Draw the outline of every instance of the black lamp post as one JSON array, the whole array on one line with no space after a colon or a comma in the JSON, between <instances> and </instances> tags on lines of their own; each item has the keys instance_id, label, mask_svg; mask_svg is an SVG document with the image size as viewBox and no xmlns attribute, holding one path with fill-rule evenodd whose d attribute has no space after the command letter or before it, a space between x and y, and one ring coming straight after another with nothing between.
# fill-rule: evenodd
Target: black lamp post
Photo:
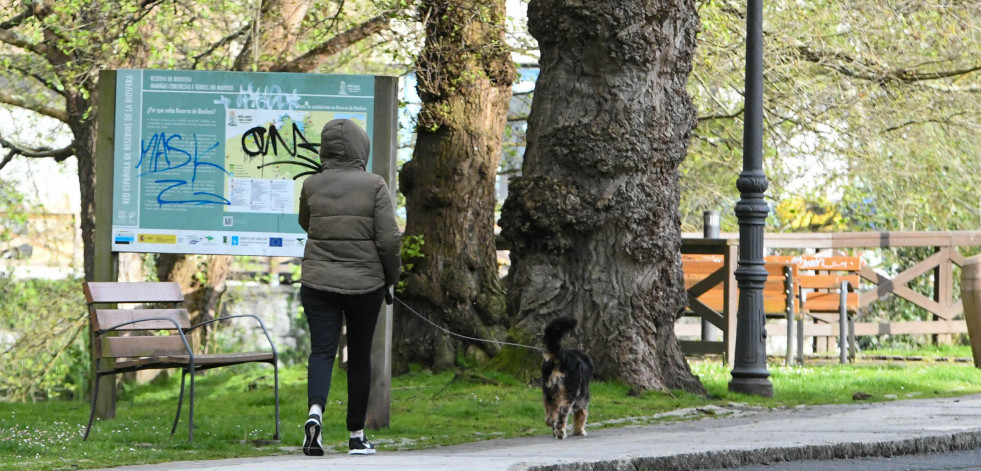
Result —
<instances>
[{"instance_id":1,"label":"black lamp post","mask_svg":"<svg viewBox=\"0 0 981 471\"><path fill-rule=\"evenodd\" d=\"M770 208L762 197L769 184L762 170L763 120L763 65L762 0L748 0L743 158L743 168L736 184L741 197L734 209L739 223L739 258L735 276L739 290L734 364L729 390L735 392L772 397L773 390L766 364L766 335L762 293L767 277L763 256L764 223Z\"/></svg>"}]
</instances>

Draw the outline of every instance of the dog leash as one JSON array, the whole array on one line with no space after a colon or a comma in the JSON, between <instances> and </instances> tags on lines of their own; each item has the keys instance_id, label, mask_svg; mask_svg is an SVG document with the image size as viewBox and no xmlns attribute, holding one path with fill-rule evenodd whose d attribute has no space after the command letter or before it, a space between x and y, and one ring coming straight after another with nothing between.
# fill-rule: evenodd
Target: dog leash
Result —
<instances>
[{"instance_id":1,"label":"dog leash","mask_svg":"<svg viewBox=\"0 0 981 471\"><path fill-rule=\"evenodd\" d=\"M542 351L541 347L530 346L516 343L477 338L455 333L443 327L436 324L415 310L399 298L397 296L393 296L396 301L397 301L411 312L434 327L449 335L468 340L505 345L518 347Z\"/></svg>"}]
</instances>

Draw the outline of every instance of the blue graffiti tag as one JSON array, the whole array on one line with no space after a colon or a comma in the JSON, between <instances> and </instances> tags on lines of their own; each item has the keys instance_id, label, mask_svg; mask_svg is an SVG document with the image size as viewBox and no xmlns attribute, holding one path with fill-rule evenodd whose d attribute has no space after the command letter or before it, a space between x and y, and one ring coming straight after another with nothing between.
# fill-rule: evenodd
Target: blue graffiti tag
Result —
<instances>
[{"instance_id":1,"label":"blue graffiti tag","mask_svg":"<svg viewBox=\"0 0 981 471\"><path fill-rule=\"evenodd\" d=\"M208 204L231 205L230 201L220 195L208 192L197 192L191 193L195 196L209 196L215 199L188 199L186 198L171 200L164 199L163 196L167 191L187 185L187 180L167 179L161 180L155 180L155 183L169 183L172 185L160 191L157 197L158 204L162 206L165 204L187 204L204 205ZM191 188L193 189L193 183Z\"/></svg>"},{"instance_id":2,"label":"blue graffiti tag","mask_svg":"<svg viewBox=\"0 0 981 471\"><path fill-rule=\"evenodd\" d=\"M170 176L181 168L193 163L191 180L176 178L164 178L154 181L154 183L169 185L158 193L157 201L160 206L167 204L224 205L232 205L229 200L220 195L203 191L194 191L199 169L205 171L210 167L225 173L230 174L223 166L204 160L206 156L218 147L218 141L200 153L197 135L192 135L193 154L178 146L183 138L178 134L168 135L164 132L154 134L148 141L142 141L140 158L135 167L141 170L139 177L154 174ZM182 196L164 197L165 193L175 190L169 194L179 193L178 189L188 185L192 195L198 198Z\"/></svg>"},{"instance_id":3,"label":"blue graffiti tag","mask_svg":"<svg viewBox=\"0 0 981 471\"><path fill-rule=\"evenodd\" d=\"M176 134L168 136L163 132L152 135L149 142L141 141L141 153L140 158L135 167L144 170L138 176L143 176L148 174L177 169L182 167L191 162L192 158L191 154L184 150L171 144L174 140L180 141L182 137ZM143 161L148 158L147 166L143 168ZM171 162L171 155L175 156L175 162ZM183 155L183 162L178 161Z\"/></svg>"}]
</instances>

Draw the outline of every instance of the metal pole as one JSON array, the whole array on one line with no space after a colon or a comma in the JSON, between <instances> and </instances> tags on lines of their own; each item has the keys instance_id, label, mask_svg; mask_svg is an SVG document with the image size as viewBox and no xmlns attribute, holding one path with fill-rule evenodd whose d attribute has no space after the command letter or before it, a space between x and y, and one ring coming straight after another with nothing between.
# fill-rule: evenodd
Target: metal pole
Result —
<instances>
[{"instance_id":1,"label":"metal pole","mask_svg":"<svg viewBox=\"0 0 981 471\"><path fill-rule=\"evenodd\" d=\"M703 211L703 237L715 239L720 238L721 226L719 211L713 210Z\"/></svg>"},{"instance_id":2,"label":"metal pole","mask_svg":"<svg viewBox=\"0 0 981 471\"><path fill-rule=\"evenodd\" d=\"M745 105L743 169L736 183L742 197L735 207L735 212L738 219L740 239L738 265L735 274L739 291L734 366L729 387L730 391L767 397L772 397L773 390L766 364L766 337L762 290L767 278L763 257L764 222L770 208L762 197L769 184L762 170L763 144L763 63L762 0L748 0L745 94Z\"/></svg>"},{"instance_id":3,"label":"metal pole","mask_svg":"<svg viewBox=\"0 0 981 471\"><path fill-rule=\"evenodd\" d=\"M707 239L716 239L720 238L721 225L720 220L720 215L719 211L713 210L703 211L703 237ZM712 342L719 341L721 336L721 330L716 327L707 320L702 319L701 326L701 338L703 342Z\"/></svg>"}]
</instances>

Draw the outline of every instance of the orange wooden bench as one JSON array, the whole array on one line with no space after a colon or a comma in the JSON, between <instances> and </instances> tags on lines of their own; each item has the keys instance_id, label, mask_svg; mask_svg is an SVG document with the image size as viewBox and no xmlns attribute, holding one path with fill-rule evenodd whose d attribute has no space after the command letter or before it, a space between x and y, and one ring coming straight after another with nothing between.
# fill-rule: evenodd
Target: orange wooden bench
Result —
<instances>
[{"instance_id":1,"label":"orange wooden bench","mask_svg":"<svg viewBox=\"0 0 981 471\"><path fill-rule=\"evenodd\" d=\"M832 327L827 334L821 335L817 332L811 332L811 337L839 337L839 355L842 363L847 362L849 351L852 358L856 355L857 345L855 338L853 321L848 314L859 312L859 295L856 291L859 287L862 264L860 257L844 256L779 256L765 257L770 261L794 264L797 268L798 296L801 305L797 334L797 354L798 362L803 363L803 340L807 334L804 320L809 317L818 322L832 326L837 322L838 328L836 332Z\"/></svg>"},{"instance_id":2,"label":"orange wooden bench","mask_svg":"<svg viewBox=\"0 0 981 471\"><path fill-rule=\"evenodd\" d=\"M280 427L279 412L277 352L263 321L254 315L225 316L191 326L188 311L181 306L184 300L179 284L175 282L84 282L83 287L89 310L95 373L92 407L83 440L87 439L93 422L100 377L141 370L178 368L182 370L181 390L171 434L175 432L180 416L184 395L185 377L190 374L188 430L188 440L193 440L194 388L196 372L218 367L254 362L271 363L274 369L275 425L274 439L278 441ZM193 351L187 337L193 330L218 321L244 317L255 319L269 342L270 352L252 352L199 354ZM117 303L136 303L136 307L125 309L118 308ZM134 335L118 336L105 335L117 332L126 332Z\"/></svg>"},{"instance_id":3,"label":"orange wooden bench","mask_svg":"<svg viewBox=\"0 0 981 471\"><path fill-rule=\"evenodd\" d=\"M685 284L688 295L690 313L705 319L722 330L725 336L726 353L730 354L733 350L729 344L734 342L734 332L729 332L734 323L728 322L736 316L734 310L738 297L738 290L732 281L728 300L725 288L726 275L723 255L682 254L682 261ZM763 310L767 318L788 318L788 340L793 335L792 320L798 312L798 305L796 299L796 265L790 262L778 261L767 261L764 266L769 274L763 290ZM682 343L691 353L694 349L690 344ZM788 347L788 356L793 352Z\"/></svg>"}]
</instances>

